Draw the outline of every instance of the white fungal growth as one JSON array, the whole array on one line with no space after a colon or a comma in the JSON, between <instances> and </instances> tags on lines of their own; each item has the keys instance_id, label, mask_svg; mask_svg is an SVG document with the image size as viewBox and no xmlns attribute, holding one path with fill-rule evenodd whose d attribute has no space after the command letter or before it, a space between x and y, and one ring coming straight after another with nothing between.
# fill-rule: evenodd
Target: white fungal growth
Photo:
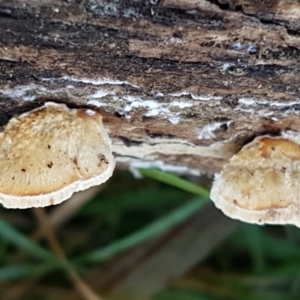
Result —
<instances>
[{"instance_id":1,"label":"white fungal growth","mask_svg":"<svg viewBox=\"0 0 300 300\"><path fill-rule=\"evenodd\" d=\"M246 106L253 105L258 103L258 101L253 98L240 98L238 101L239 104L246 105Z\"/></svg>"},{"instance_id":2,"label":"white fungal growth","mask_svg":"<svg viewBox=\"0 0 300 300\"><path fill-rule=\"evenodd\" d=\"M235 50L240 51L244 49L245 45L240 42L235 42L234 44L233 42L232 48Z\"/></svg>"},{"instance_id":3,"label":"white fungal growth","mask_svg":"<svg viewBox=\"0 0 300 300\"><path fill-rule=\"evenodd\" d=\"M139 171L139 169L156 168L157 168L163 171L168 172L179 174L188 174L196 176L200 176L201 172L198 170L189 168L185 166L167 164L160 160L152 161L134 159L130 161L130 164L129 169L135 178L139 179L143 177Z\"/></svg>"},{"instance_id":4,"label":"white fungal growth","mask_svg":"<svg viewBox=\"0 0 300 300\"><path fill-rule=\"evenodd\" d=\"M174 97L177 97L188 96L194 100L204 101L217 100L222 100L222 98L221 96L203 95L199 95L186 91L180 91L182 92L178 92L167 94Z\"/></svg>"},{"instance_id":5,"label":"white fungal growth","mask_svg":"<svg viewBox=\"0 0 300 300\"><path fill-rule=\"evenodd\" d=\"M271 101L253 98L250 97L248 98L243 97L239 99L238 102L240 105L247 106L256 107L260 105L266 105L266 106L275 108L278 107L292 107L293 105L300 104L300 100L292 101Z\"/></svg>"},{"instance_id":6,"label":"white fungal growth","mask_svg":"<svg viewBox=\"0 0 300 300\"><path fill-rule=\"evenodd\" d=\"M128 118L130 118L130 113L133 109L137 108L146 110L144 116L148 117L152 117L159 116L168 120L171 124L176 124L180 122L180 112L173 109L177 107L181 109L191 107L194 105L189 102L182 101L162 102L155 100L143 100L139 98L130 96L126 96L122 98L126 100L126 104L121 110L120 108L120 113L124 114Z\"/></svg>"},{"instance_id":7,"label":"white fungal growth","mask_svg":"<svg viewBox=\"0 0 300 300\"><path fill-rule=\"evenodd\" d=\"M278 120L278 116L283 117L290 115L299 115L299 109L294 109L293 107L298 107L300 103L299 99L292 101L271 101L264 99L259 99L251 97L243 97L238 100L238 106L234 109L248 114L254 114L258 116L273 118L274 117Z\"/></svg>"},{"instance_id":8,"label":"white fungal growth","mask_svg":"<svg viewBox=\"0 0 300 300\"><path fill-rule=\"evenodd\" d=\"M104 90L98 90L98 91L91 95L90 98L93 99L99 99L105 97L109 95L114 95L115 93L114 91ZM90 101L92 101L91 99Z\"/></svg>"},{"instance_id":9,"label":"white fungal growth","mask_svg":"<svg viewBox=\"0 0 300 300\"><path fill-rule=\"evenodd\" d=\"M194 143L188 142L184 139L179 139L173 138L171 144L169 138L151 138L138 145L132 144L134 145L127 146L122 140L116 139L113 140L113 149L117 156L119 162L126 163L130 162L132 159L147 160L152 161L157 160L157 153L162 153L165 155L191 155L221 159L229 159L235 153L237 149L235 141L237 137L236 136L228 140L220 142L215 142L208 146L196 145Z\"/></svg>"},{"instance_id":10,"label":"white fungal growth","mask_svg":"<svg viewBox=\"0 0 300 300\"><path fill-rule=\"evenodd\" d=\"M191 103L180 101L174 101L170 103L170 106L174 106L178 107L182 109L184 108L191 107L194 105Z\"/></svg>"},{"instance_id":11,"label":"white fungal growth","mask_svg":"<svg viewBox=\"0 0 300 300\"><path fill-rule=\"evenodd\" d=\"M233 64L229 63L225 63L220 67L221 71L225 72L226 71L231 67L236 66Z\"/></svg>"},{"instance_id":12,"label":"white fungal growth","mask_svg":"<svg viewBox=\"0 0 300 300\"><path fill-rule=\"evenodd\" d=\"M34 84L28 84L30 85L20 86L15 87L17 88L7 89L0 89L0 93L8 97L13 99L17 99L21 98L26 101L31 101L35 99L37 97L33 95L30 95L30 92L37 86Z\"/></svg>"},{"instance_id":13,"label":"white fungal growth","mask_svg":"<svg viewBox=\"0 0 300 300\"><path fill-rule=\"evenodd\" d=\"M218 122L210 124L209 124L205 126L201 129L200 130L196 130L198 140L199 139L205 140L209 139L212 139L216 137L214 133L214 131L215 131L221 128L224 124L229 127L231 123L231 121L229 121L225 123L223 122Z\"/></svg>"},{"instance_id":14,"label":"white fungal growth","mask_svg":"<svg viewBox=\"0 0 300 300\"><path fill-rule=\"evenodd\" d=\"M138 88L138 86L134 85L127 81L113 80L115 79L105 78L98 78L94 79L85 77L64 76L63 77L57 78L39 78L43 81L55 81L64 80L74 82L79 82L87 84L98 85L129 85L133 87Z\"/></svg>"},{"instance_id":15,"label":"white fungal growth","mask_svg":"<svg viewBox=\"0 0 300 300\"><path fill-rule=\"evenodd\" d=\"M53 89L49 89L46 87L38 85L32 83L28 85L21 85L13 88L5 89L0 89L0 94L2 94L11 99L16 100L21 99L24 101L32 101L42 96L49 95L49 93L54 94L61 94L59 93L67 94L74 89L74 85L67 85L66 87L62 88Z\"/></svg>"},{"instance_id":16,"label":"white fungal growth","mask_svg":"<svg viewBox=\"0 0 300 300\"><path fill-rule=\"evenodd\" d=\"M203 95L199 95L191 94L192 99L197 100L203 101L218 100L222 100L222 97L220 96Z\"/></svg>"},{"instance_id":17,"label":"white fungal growth","mask_svg":"<svg viewBox=\"0 0 300 300\"><path fill-rule=\"evenodd\" d=\"M86 112L89 116L95 116L96 114L96 112L90 109L87 109Z\"/></svg>"}]
</instances>

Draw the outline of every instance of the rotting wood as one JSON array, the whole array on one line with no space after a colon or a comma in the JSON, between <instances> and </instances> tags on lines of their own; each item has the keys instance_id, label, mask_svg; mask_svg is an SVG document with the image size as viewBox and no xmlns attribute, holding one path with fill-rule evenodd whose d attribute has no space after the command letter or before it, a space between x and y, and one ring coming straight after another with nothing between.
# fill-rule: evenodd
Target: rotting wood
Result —
<instances>
[{"instance_id":1,"label":"rotting wood","mask_svg":"<svg viewBox=\"0 0 300 300\"><path fill-rule=\"evenodd\" d=\"M155 165L166 169L196 174L201 173L211 174L220 170L221 166L238 150L245 141L265 132L277 134L282 130L300 130L299 109L300 6L297 1L187 0L160 0L138 1L96 0L74 1L46 0L8 1L0 0L0 124L5 125L10 117L31 109L48 100L66 103L72 107L81 106L97 109L103 114L105 123L113 142L114 151L120 166Z\"/></svg>"}]
</instances>

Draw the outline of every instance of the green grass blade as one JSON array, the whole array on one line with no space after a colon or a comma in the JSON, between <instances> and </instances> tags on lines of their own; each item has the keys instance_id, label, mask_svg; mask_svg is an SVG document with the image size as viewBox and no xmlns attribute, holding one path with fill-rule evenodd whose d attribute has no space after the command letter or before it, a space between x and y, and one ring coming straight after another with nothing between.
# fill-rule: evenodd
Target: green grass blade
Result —
<instances>
[{"instance_id":1,"label":"green grass blade","mask_svg":"<svg viewBox=\"0 0 300 300\"><path fill-rule=\"evenodd\" d=\"M264 271L266 262L266 259L264 251L262 244L263 244L264 238L263 232L258 226L254 225L248 225L248 224L244 227L245 237L245 241L250 255L252 260L253 270L253 274L258 274Z\"/></svg>"},{"instance_id":2,"label":"green grass blade","mask_svg":"<svg viewBox=\"0 0 300 300\"><path fill-rule=\"evenodd\" d=\"M21 264L19 265L14 265L0 268L0 282L3 282L18 279L23 277L33 272L34 272L35 266L27 264Z\"/></svg>"},{"instance_id":3,"label":"green grass blade","mask_svg":"<svg viewBox=\"0 0 300 300\"><path fill-rule=\"evenodd\" d=\"M26 278L44 274L57 267L61 267L59 265L46 263L46 264L39 265L41 264L22 264L7 266L0 268L0 282L5 282L13 280L15 280L26 277Z\"/></svg>"},{"instance_id":4,"label":"green grass blade","mask_svg":"<svg viewBox=\"0 0 300 300\"><path fill-rule=\"evenodd\" d=\"M114 255L126 250L143 242L153 237L163 233L188 218L200 209L209 202L208 198L198 198L184 205L167 215L137 231L106 246L94 251L91 253L75 259L76 262L100 262L104 261L108 259Z\"/></svg>"},{"instance_id":5,"label":"green grass blade","mask_svg":"<svg viewBox=\"0 0 300 300\"><path fill-rule=\"evenodd\" d=\"M197 185L183 179L173 174L167 173L155 168L150 168L148 169L139 169L139 173L146 177L151 178L156 180L170 185L193 194L198 195L205 197L209 197L209 191Z\"/></svg>"},{"instance_id":6,"label":"green grass blade","mask_svg":"<svg viewBox=\"0 0 300 300\"><path fill-rule=\"evenodd\" d=\"M17 231L17 230L0 218L0 237L8 242L13 244L15 245L19 248L31 254L36 257L43 259L52 259L56 260L56 257L50 252L46 250L37 244L36 244L24 235Z\"/></svg>"}]
</instances>

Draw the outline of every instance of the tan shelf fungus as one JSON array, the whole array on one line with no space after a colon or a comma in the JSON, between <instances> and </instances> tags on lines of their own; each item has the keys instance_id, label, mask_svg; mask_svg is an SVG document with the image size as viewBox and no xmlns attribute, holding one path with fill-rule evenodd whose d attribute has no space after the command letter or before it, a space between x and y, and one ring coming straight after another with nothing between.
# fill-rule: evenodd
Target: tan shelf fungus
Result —
<instances>
[{"instance_id":1,"label":"tan shelf fungus","mask_svg":"<svg viewBox=\"0 0 300 300\"><path fill-rule=\"evenodd\" d=\"M263 224L289 224L300 227L300 147L299 134L295 134L289 133L279 137L264 136L258 137L253 141L242 148L240 152L233 156L220 173L216 175L211 191L210 197L217 207L222 210L225 215L235 219L250 223Z\"/></svg>"},{"instance_id":2,"label":"tan shelf fungus","mask_svg":"<svg viewBox=\"0 0 300 300\"><path fill-rule=\"evenodd\" d=\"M59 203L71 197L72 193L103 183L112 175L115 165L115 160L112 154L111 143L109 138L103 127L101 114L91 110L81 109L69 109L66 105L47 102L44 106L19 116L10 120L5 129L0 135L0 201L6 208L19 208L42 207Z\"/></svg>"}]
</instances>

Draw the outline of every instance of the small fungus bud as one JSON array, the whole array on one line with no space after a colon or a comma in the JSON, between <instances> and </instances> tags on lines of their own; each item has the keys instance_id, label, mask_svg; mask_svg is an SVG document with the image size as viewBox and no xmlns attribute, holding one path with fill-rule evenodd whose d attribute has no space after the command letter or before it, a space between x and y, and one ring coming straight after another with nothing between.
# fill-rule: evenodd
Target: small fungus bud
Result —
<instances>
[{"instance_id":1,"label":"small fungus bud","mask_svg":"<svg viewBox=\"0 0 300 300\"><path fill-rule=\"evenodd\" d=\"M300 227L300 146L297 139L287 135L286 137L276 137L264 136L254 139L254 141L244 146L239 153L233 156L220 173L216 175L211 191L210 197L217 207L223 211L229 217L250 223L263 224L292 224Z\"/></svg>"},{"instance_id":2,"label":"small fungus bud","mask_svg":"<svg viewBox=\"0 0 300 300\"><path fill-rule=\"evenodd\" d=\"M48 102L44 106L10 120L5 129L0 135L0 200L6 208L19 208L42 207L59 203L71 197L72 193L103 183L111 176L115 166L115 161L112 153L110 140L102 124L102 118L100 114L91 110L79 109L69 109L65 105Z\"/></svg>"}]
</instances>

